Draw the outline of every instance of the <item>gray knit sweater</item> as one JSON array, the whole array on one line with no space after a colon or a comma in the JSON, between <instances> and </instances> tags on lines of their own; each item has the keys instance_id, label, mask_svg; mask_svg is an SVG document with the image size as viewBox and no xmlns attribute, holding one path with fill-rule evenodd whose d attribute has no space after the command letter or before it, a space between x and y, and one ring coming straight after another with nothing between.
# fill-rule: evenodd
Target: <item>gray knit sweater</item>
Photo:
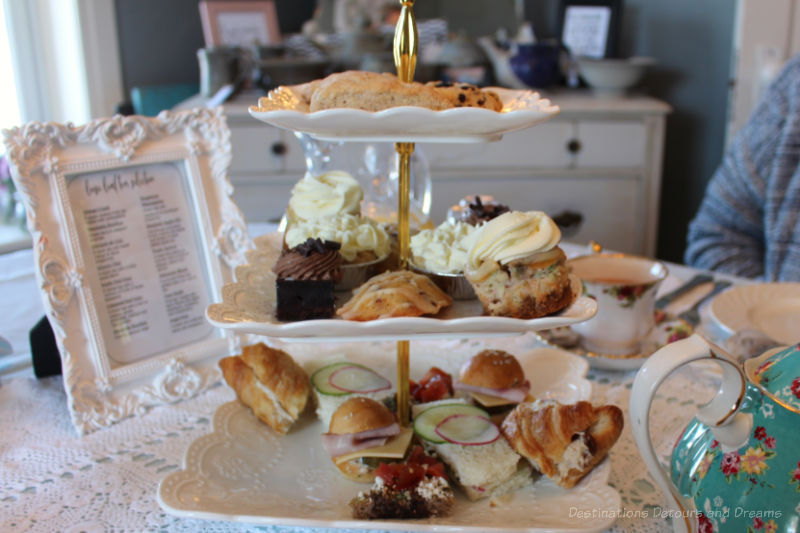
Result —
<instances>
[{"instance_id":1,"label":"gray knit sweater","mask_svg":"<svg viewBox=\"0 0 800 533\"><path fill-rule=\"evenodd\" d=\"M800 281L800 53L789 61L771 85L745 126L739 131L710 182L696 218L690 223L685 261L688 265L744 276L768 280Z\"/></svg>"}]
</instances>

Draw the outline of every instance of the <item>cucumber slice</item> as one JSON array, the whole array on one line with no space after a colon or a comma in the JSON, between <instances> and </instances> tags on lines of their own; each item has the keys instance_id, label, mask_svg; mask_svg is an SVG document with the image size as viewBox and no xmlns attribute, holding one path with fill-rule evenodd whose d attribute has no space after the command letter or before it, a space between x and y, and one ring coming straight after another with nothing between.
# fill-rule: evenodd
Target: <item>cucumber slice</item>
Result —
<instances>
[{"instance_id":1,"label":"cucumber slice","mask_svg":"<svg viewBox=\"0 0 800 533\"><path fill-rule=\"evenodd\" d=\"M311 375L311 381L318 393L333 396L342 396L355 393L366 394L391 389L391 383L386 379L367 367L349 362L338 362L319 369Z\"/></svg>"},{"instance_id":2,"label":"cucumber slice","mask_svg":"<svg viewBox=\"0 0 800 533\"><path fill-rule=\"evenodd\" d=\"M489 418L488 413L476 406L462 403L450 403L448 404L441 404L422 411L414 420L414 431L421 437L428 441L439 444L447 442L448 441L436 433L436 427L443 421L453 415L468 415Z\"/></svg>"},{"instance_id":3,"label":"cucumber slice","mask_svg":"<svg viewBox=\"0 0 800 533\"><path fill-rule=\"evenodd\" d=\"M496 425L492 423L489 418L481 415L453 414L444 419L436 426L434 430L437 435L448 442L461 445L485 445L490 444L495 441L500 437L500 432Z\"/></svg>"}]
</instances>

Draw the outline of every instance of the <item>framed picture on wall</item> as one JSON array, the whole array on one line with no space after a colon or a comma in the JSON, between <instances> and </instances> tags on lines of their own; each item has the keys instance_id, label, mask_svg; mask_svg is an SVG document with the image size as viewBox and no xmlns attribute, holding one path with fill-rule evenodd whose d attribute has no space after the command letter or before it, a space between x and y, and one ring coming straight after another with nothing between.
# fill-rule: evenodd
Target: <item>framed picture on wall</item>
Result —
<instances>
[{"instance_id":1,"label":"framed picture on wall","mask_svg":"<svg viewBox=\"0 0 800 533\"><path fill-rule=\"evenodd\" d=\"M219 46L235 46L248 47L279 43L281 39L276 8L273 0L234 1L216 0L202 0L199 5L206 47Z\"/></svg>"},{"instance_id":2,"label":"framed picture on wall","mask_svg":"<svg viewBox=\"0 0 800 533\"><path fill-rule=\"evenodd\" d=\"M221 109L200 108L181 112L163 112L156 118L137 116L99 119L82 126L35 122L3 131L13 178L25 204L34 245L36 272L47 316L52 327L60 353L64 383L73 423L82 434L103 427L156 406L191 397L217 382L220 374L215 362L240 344L235 336L210 324L204 315L209 304L220 296L223 284L232 281L235 267L245 262L244 252L251 247L242 214L232 200L227 171L231 156L230 135Z\"/></svg>"},{"instance_id":3,"label":"framed picture on wall","mask_svg":"<svg viewBox=\"0 0 800 533\"><path fill-rule=\"evenodd\" d=\"M561 0L560 7L560 35L562 43L567 47L574 56L580 56L596 58L615 57L617 53L617 44L619 37L622 0Z\"/></svg>"}]
</instances>

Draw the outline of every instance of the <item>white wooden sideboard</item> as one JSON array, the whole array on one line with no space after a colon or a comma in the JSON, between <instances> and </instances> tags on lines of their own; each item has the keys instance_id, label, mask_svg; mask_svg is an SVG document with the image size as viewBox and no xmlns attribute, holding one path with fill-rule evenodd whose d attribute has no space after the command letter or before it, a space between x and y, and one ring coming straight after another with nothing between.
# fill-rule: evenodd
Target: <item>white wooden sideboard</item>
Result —
<instances>
[{"instance_id":1,"label":"white wooden sideboard","mask_svg":"<svg viewBox=\"0 0 800 533\"><path fill-rule=\"evenodd\" d=\"M431 217L435 223L442 221L449 207L466 195L488 194L518 210L542 210L554 215L568 211L582 214L583 221L577 232L568 238L574 242L596 241L611 249L651 256L655 255L665 122L670 109L666 103L649 97L598 98L586 91L559 91L545 95L562 108L560 114L548 122L529 129L508 134L499 142L484 144L440 144L422 143L417 146L428 160L433 181ZM292 133L269 126L250 117L246 109L256 98L240 98L224 105L232 137L232 161L230 174L236 201L250 222L276 220L282 215L293 184L304 175L306 167L300 143Z\"/></svg>"}]
</instances>

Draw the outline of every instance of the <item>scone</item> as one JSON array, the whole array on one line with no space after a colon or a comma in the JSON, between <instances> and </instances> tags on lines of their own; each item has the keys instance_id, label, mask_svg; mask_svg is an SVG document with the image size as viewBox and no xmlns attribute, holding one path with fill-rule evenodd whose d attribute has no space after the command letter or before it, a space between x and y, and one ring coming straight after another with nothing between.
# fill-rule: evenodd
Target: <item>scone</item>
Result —
<instances>
[{"instance_id":1,"label":"scone","mask_svg":"<svg viewBox=\"0 0 800 533\"><path fill-rule=\"evenodd\" d=\"M434 110L442 110L452 107L450 98L432 88L416 82L408 83L401 82L395 75L388 73L378 73L359 71L347 71L330 75L320 82L312 92L310 102L310 111L312 112L335 108L351 108L374 112L397 106L411 106L422 107Z\"/></svg>"},{"instance_id":2,"label":"scone","mask_svg":"<svg viewBox=\"0 0 800 533\"><path fill-rule=\"evenodd\" d=\"M374 276L353 292L353 297L337 311L338 316L348 320L365 321L389 317L410 316L419 316L427 314L435 314L452 303L452 299L430 280L426 276L407 271L393 271Z\"/></svg>"},{"instance_id":3,"label":"scone","mask_svg":"<svg viewBox=\"0 0 800 533\"><path fill-rule=\"evenodd\" d=\"M513 211L501 215L480 227L474 243L469 251L465 275L483 305L486 314L526 319L537 318L559 311L571 303L572 293L565 253L558 246L560 239L560 229L545 213L538 211L523 212Z\"/></svg>"},{"instance_id":4,"label":"scone","mask_svg":"<svg viewBox=\"0 0 800 533\"><path fill-rule=\"evenodd\" d=\"M487 109L498 112L502 110L503 105L498 95L492 91L483 89L471 84L436 81L434 82L428 82L426 85L434 88L449 99L452 107L475 107Z\"/></svg>"},{"instance_id":5,"label":"scone","mask_svg":"<svg viewBox=\"0 0 800 533\"><path fill-rule=\"evenodd\" d=\"M554 401L538 401L520 404L505 418L500 430L515 451L529 460L536 469L553 480L562 487L571 488L602 460L620 436L623 425L623 415L618 407L611 405L596 408L587 402L578 402L573 405L562 405Z\"/></svg>"},{"instance_id":6,"label":"scone","mask_svg":"<svg viewBox=\"0 0 800 533\"><path fill-rule=\"evenodd\" d=\"M219 362L225 381L233 388L241 402L248 406L259 419L280 433L285 434L300 415L305 408L309 394L309 379L302 367L295 362L289 354L260 343L255 345L245 346L241 355L223 358Z\"/></svg>"}]
</instances>

